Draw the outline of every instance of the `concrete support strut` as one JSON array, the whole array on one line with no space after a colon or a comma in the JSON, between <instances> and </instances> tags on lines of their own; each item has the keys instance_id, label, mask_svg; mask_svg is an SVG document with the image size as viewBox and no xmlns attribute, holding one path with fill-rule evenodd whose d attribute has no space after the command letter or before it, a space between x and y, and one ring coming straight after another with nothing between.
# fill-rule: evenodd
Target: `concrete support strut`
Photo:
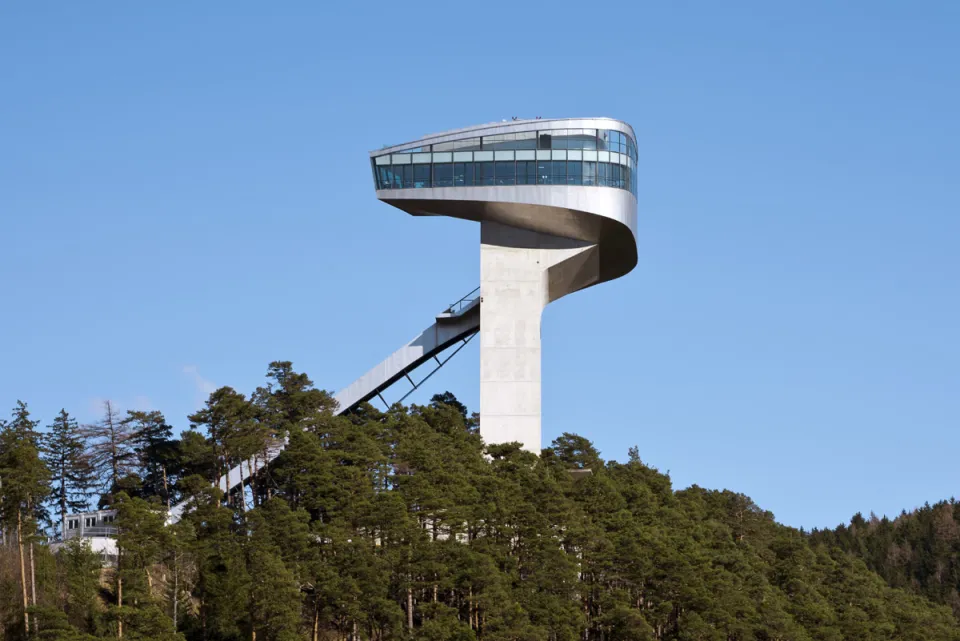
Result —
<instances>
[{"instance_id":1,"label":"concrete support strut","mask_svg":"<svg viewBox=\"0 0 960 641\"><path fill-rule=\"evenodd\" d=\"M480 425L481 435L487 443L520 442L524 449L539 454L541 445L541 317L544 306L564 295L595 283L599 278L599 249L596 244L518 228L494 222L481 222Z\"/></svg>"}]
</instances>

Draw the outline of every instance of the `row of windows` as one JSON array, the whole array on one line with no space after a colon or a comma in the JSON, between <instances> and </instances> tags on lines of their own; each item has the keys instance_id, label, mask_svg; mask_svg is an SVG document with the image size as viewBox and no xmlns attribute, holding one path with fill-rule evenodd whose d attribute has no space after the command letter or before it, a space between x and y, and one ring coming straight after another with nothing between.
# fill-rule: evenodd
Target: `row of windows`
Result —
<instances>
[{"instance_id":1,"label":"row of windows","mask_svg":"<svg viewBox=\"0 0 960 641\"><path fill-rule=\"evenodd\" d=\"M425 164L434 163L465 162L547 160L578 160L622 164L632 168L636 164L628 155L615 152L587 150L503 150L491 151L480 151L429 152L385 154L374 159L375 165Z\"/></svg>"},{"instance_id":2,"label":"row of windows","mask_svg":"<svg viewBox=\"0 0 960 641\"><path fill-rule=\"evenodd\" d=\"M441 187L536 185L575 185L612 187L625 189L636 195L636 171L618 164L587 161L500 161L494 162L387 165L376 166L375 173L378 189L399 189Z\"/></svg>"},{"instance_id":3,"label":"row of windows","mask_svg":"<svg viewBox=\"0 0 960 641\"><path fill-rule=\"evenodd\" d=\"M69 518L67 521L67 529L70 530L79 529L80 525L80 518ZM84 518L84 527L96 527L98 521L96 516L88 516ZM116 518L112 515L103 515L101 521L102 524L112 523Z\"/></svg>"},{"instance_id":4,"label":"row of windows","mask_svg":"<svg viewBox=\"0 0 960 641\"><path fill-rule=\"evenodd\" d=\"M457 140L420 146L403 150L403 153L420 153L454 151L509 150L562 150L566 149L604 151L625 154L631 157L634 161L638 160L636 143L631 137L617 130L577 129L553 129L547 130L501 134Z\"/></svg>"}]
</instances>

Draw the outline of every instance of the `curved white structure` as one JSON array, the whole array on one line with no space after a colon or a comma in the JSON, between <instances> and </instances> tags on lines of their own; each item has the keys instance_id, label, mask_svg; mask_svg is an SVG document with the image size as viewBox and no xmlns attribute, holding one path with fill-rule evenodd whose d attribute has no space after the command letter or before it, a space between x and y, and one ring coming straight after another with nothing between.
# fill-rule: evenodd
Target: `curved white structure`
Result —
<instances>
[{"instance_id":1,"label":"curved white structure","mask_svg":"<svg viewBox=\"0 0 960 641\"><path fill-rule=\"evenodd\" d=\"M540 318L544 305L575 291L627 274L637 263L636 138L632 128L624 122L605 118L510 121L451 131L371 152L372 165L379 199L415 216L443 215L481 222L480 348L481 352L481 433L487 443L520 442L529 451L540 452Z\"/></svg>"}]
</instances>

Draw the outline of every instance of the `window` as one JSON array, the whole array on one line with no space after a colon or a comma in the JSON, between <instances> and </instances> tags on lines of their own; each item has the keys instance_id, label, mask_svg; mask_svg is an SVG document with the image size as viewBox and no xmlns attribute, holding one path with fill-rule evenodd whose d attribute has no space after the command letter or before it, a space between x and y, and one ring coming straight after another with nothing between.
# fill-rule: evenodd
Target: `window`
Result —
<instances>
[{"instance_id":1,"label":"window","mask_svg":"<svg viewBox=\"0 0 960 641\"><path fill-rule=\"evenodd\" d=\"M431 186L431 165L427 164L419 164L413 166L414 171L413 188L423 188Z\"/></svg>"},{"instance_id":2,"label":"window","mask_svg":"<svg viewBox=\"0 0 960 641\"><path fill-rule=\"evenodd\" d=\"M522 132L520 133L499 134L490 136L484 136L482 140L482 149L487 150L503 150L536 149L536 132Z\"/></svg>"},{"instance_id":3,"label":"window","mask_svg":"<svg viewBox=\"0 0 960 641\"><path fill-rule=\"evenodd\" d=\"M496 185L512 185L516 184L515 162L510 161L495 162L495 167Z\"/></svg>"},{"instance_id":4,"label":"window","mask_svg":"<svg viewBox=\"0 0 960 641\"><path fill-rule=\"evenodd\" d=\"M558 185L562 185L566 183L566 161L552 161L552 184Z\"/></svg>"},{"instance_id":5,"label":"window","mask_svg":"<svg viewBox=\"0 0 960 641\"><path fill-rule=\"evenodd\" d=\"M585 185L593 186L597 185L597 162L583 162L582 169L582 184Z\"/></svg>"},{"instance_id":6,"label":"window","mask_svg":"<svg viewBox=\"0 0 960 641\"><path fill-rule=\"evenodd\" d=\"M85 520L85 527L92 527L96 525L96 517L86 517Z\"/></svg>"},{"instance_id":7,"label":"window","mask_svg":"<svg viewBox=\"0 0 960 641\"><path fill-rule=\"evenodd\" d=\"M473 163L454 163L454 186L473 186L474 182L474 167Z\"/></svg>"},{"instance_id":8,"label":"window","mask_svg":"<svg viewBox=\"0 0 960 641\"><path fill-rule=\"evenodd\" d=\"M434 165L433 186L436 187L448 187L453 186L453 164L448 163Z\"/></svg>"},{"instance_id":9,"label":"window","mask_svg":"<svg viewBox=\"0 0 960 641\"><path fill-rule=\"evenodd\" d=\"M517 185L536 184L536 180L537 170L535 161L517 161Z\"/></svg>"},{"instance_id":10,"label":"window","mask_svg":"<svg viewBox=\"0 0 960 641\"><path fill-rule=\"evenodd\" d=\"M537 163L537 184L552 184L552 165L551 161L543 160L539 160Z\"/></svg>"},{"instance_id":11,"label":"window","mask_svg":"<svg viewBox=\"0 0 960 641\"><path fill-rule=\"evenodd\" d=\"M443 151L456 151L481 150L481 139L478 137L468 139L439 143L432 145L433 150L434 152Z\"/></svg>"},{"instance_id":12,"label":"window","mask_svg":"<svg viewBox=\"0 0 960 641\"><path fill-rule=\"evenodd\" d=\"M549 129L543 130L494 135L434 144L430 153L425 152L430 146L405 150L409 153L387 154L373 158L374 180L377 189L394 189L536 184L602 186L624 189L637 195L637 147L633 139L622 132L614 130L574 129ZM547 158L533 160L541 155Z\"/></svg>"},{"instance_id":13,"label":"window","mask_svg":"<svg viewBox=\"0 0 960 641\"><path fill-rule=\"evenodd\" d=\"M114 516L112 515L105 515L102 519L103 524L104 523L110 523L114 521Z\"/></svg>"},{"instance_id":14,"label":"window","mask_svg":"<svg viewBox=\"0 0 960 641\"><path fill-rule=\"evenodd\" d=\"M609 163L602 162L598 164L598 175L597 184L600 186L609 186Z\"/></svg>"},{"instance_id":15,"label":"window","mask_svg":"<svg viewBox=\"0 0 960 641\"><path fill-rule=\"evenodd\" d=\"M391 187L392 179L389 166L379 166L377 168L379 180L379 188L384 189L388 189Z\"/></svg>"},{"instance_id":16,"label":"window","mask_svg":"<svg viewBox=\"0 0 960 641\"><path fill-rule=\"evenodd\" d=\"M475 163L475 185L494 185L494 162L482 162L480 163Z\"/></svg>"},{"instance_id":17,"label":"window","mask_svg":"<svg viewBox=\"0 0 960 641\"><path fill-rule=\"evenodd\" d=\"M70 530L74 530L79 528L79 519L68 519L67 524L67 529Z\"/></svg>"},{"instance_id":18,"label":"window","mask_svg":"<svg viewBox=\"0 0 960 641\"><path fill-rule=\"evenodd\" d=\"M552 130L549 135L551 139L550 146L551 149L567 149L567 140L568 130ZM545 149L547 147L540 147Z\"/></svg>"}]
</instances>

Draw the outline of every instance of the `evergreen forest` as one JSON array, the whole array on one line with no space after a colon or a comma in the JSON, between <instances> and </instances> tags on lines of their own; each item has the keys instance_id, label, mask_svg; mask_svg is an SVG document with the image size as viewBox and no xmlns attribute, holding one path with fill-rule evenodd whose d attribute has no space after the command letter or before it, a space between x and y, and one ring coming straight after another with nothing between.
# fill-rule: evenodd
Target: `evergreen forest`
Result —
<instances>
[{"instance_id":1,"label":"evergreen forest","mask_svg":"<svg viewBox=\"0 0 960 641\"><path fill-rule=\"evenodd\" d=\"M960 507L952 500L889 520L856 516L849 526L810 533L784 526L742 494L694 487L678 490L633 447L624 462L605 460L585 437L565 433L537 456L512 444L485 446L478 435L478 418L447 392L426 405L394 406L383 412L367 404L347 416L336 416L334 399L286 362L273 362L262 386L245 394L228 387L215 390L178 435L160 411L119 411L108 402L99 421L82 426L66 410L42 421L20 400L0 426L0 639L79 641L110 639L173 641L475 641L960 641ZM106 562L77 536L65 540L66 515L99 508L116 509L116 557ZM228 470L242 462L248 484L226 495L215 488ZM184 502L183 518L169 523L169 508ZM268 454L287 444L274 460Z\"/></svg>"}]
</instances>

